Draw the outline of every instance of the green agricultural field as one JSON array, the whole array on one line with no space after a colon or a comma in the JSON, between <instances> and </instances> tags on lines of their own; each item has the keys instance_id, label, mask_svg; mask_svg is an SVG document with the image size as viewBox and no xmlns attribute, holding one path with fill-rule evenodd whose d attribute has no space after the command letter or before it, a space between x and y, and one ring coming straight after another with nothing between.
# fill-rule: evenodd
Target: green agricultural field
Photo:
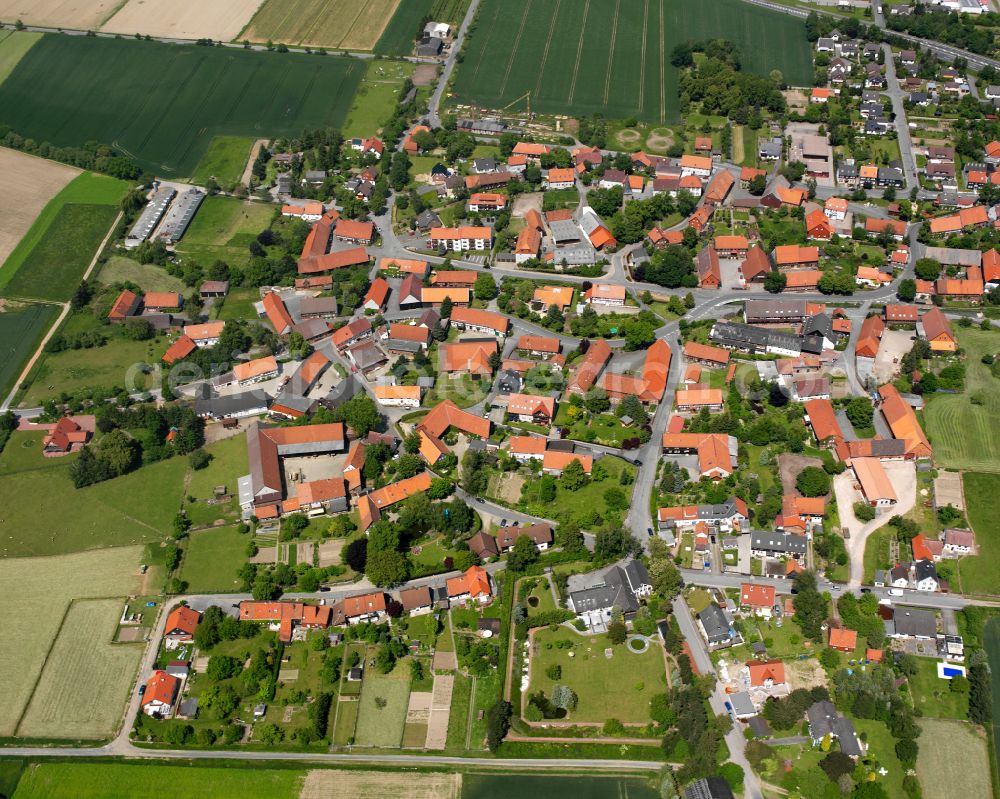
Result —
<instances>
[{"instance_id":1,"label":"green agricultural field","mask_svg":"<svg viewBox=\"0 0 1000 799\"><path fill-rule=\"evenodd\" d=\"M187 459L175 457L146 466L121 477L81 489L75 489L69 475L69 468L76 455L45 459L41 453L42 433L15 432L0 457L0 557L20 557L61 554L105 547L131 545L163 540L170 532L173 519L180 506ZM45 497L61 497L64 501L37 501Z\"/></svg>"},{"instance_id":2,"label":"green agricultural field","mask_svg":"<svg viewBox=\"0 0 1000 799\"><path fill-rule=\"evenodd\" d=\"M192 176L192 182L203 186L212 177L224 188L240 181L246 166L254 141L253 137L237 136L216 136L212 140Z\"/></svg>"},{"instance_id":3,"label":"green agricultural field","mask_svg":"<svg viewBox=\"0 0 1000 799\"><path fill-rule=\"evenodd\" d=\"M123 603L116 598L75 602L69 609L17 731L17 736L29 738L99 739L112 735L120 724L123 708L145 645L113 643ZM90 687L82 695L79 690L81 683Z\"/></svg>"},{"instance_id":4,"label":"green agricultural field","mask_svg":"<svg viewBox=\"0 0 1000 799\"><path fill-rule=\"evenodd\" d=\"M0 123L8 124L21 135L60 145L80 145L93 140L115 145L151 173L174 178L192 176L213 138L219 135L272 137L298 134L308 128L341 127L364 67L357 59L162 44L153 41L47 35L31 49L0 88Z\"/></svg>"},{"instance_id":5,"label":"green agricultural field","mask_svg":"<svg viewBox=\"0 0 1000 799\"><path fill-rule=\"evenodd\" d=\"M246 561L246 549L251 536L239 534L237 527L230 526L193 532L186 547L180 576L188 585L188 591L195 593L232 592L239 589L240 581L236 576L239 569Z\"/></svg>"},{"instance_id":6,"label":"green agricultural field","mask_svg":"<svg viewBox=\"0 0 1000 799\"><path fill-rule=\"evenodd\" d=\"M980 361L984 354L994 354L1000 347L1000 334L996 331L983 331L977 328L963 328L956 325L954 329L958 337L959 346L965 350L966 384L964 392L950 395L939 394L929 395L923 415L926 431L934 450L935 462L947 468L970 469L983 472L1000 472L1000 428L994 423L1000 414L1000 381L993 377L990 368Z\"/></svg>"},{"instance_id":7,"label":"green agricultural field","mask_svg":"<svg viewBox=\"0 0 1000 799\"><path fill-rule=\"evenodd\" d=\"M917 762L916 769L926 797L988 797L992 795L992 789L989 762L989 754L985 740L970 724L961 722L921 719L919 725L922 731L919 739L920 753Z\"/></svg>"},{"instance_id":8,"label":"green agricultural field","mask_svg":"<svg viewBox=\"0 0 1000 799\"><path fill-rule=\"evenodd\" d=\"M274 206L258 202L245 201L230 197L214 196L205 199L178 248L181 257L192 257L207 268L216 260L223 260L233 265L246 264L249 259L249 243L270 223L275 210Z\"/></svg>"},{"instance_id":9,"label":"green agricultural field","mask_svg":"<svg viewBox=\"0 0 1000 799\"><path fill-rule=\"evenodd\" d=\"M431 12L435 4L435 0L406 0L400 3L391 19L376 44L374 50L378 55L401 56L412 55L416 38L421 29L422 20L431 16Z\"/></svg>"},{"instance_id":10,"label":"green agricultural field","mask_svg":"<svg viewBox=\"0 0 1000 799\"><path fill-rule=\"evenodd\" d=\"M120 255L112 255L97 274L97 281L106 285L122 282L136 283L144 292L157 291L174 291L184 294L189 291L182 280L167 273L164 268L151 264L141 264L134 260Z\"/></svg>"},{"instance_id":11,"label":"green agricultural field","mask_svg":"<svg viewBox=\"0 0 1000 799\"><path fill-rule=\"evenodd\" d=\"M1 553L8 557L0 559L0 585L4 586L5 613L0 615L0 682L4 687L4 702L0 703L0 736L12 736L31 697L49 653L58 636L71 601L91 598L124 596L143 592L142 579L139 574L140 547L117 547L89 552L41 558L12 558L9 548ZM115 630L111 629L89 630L92 637L82 648L100 652ZM88 681L91 688L79 701L89 703L89 696L117 690L115 680L107 687ZM69 685L78 685L85 675L79 673L69 680ZM4 499L4 515L9 512L11 505ZM124 605L118 602L118 613Z\"/></svg>"},{"instance_id":12,"label":"green agricultural field","mask_svg":"<svg viewBox=\"0 0 1000 799\"><path fill-rule=\"evenodd\" d=\"M1000 495L1000 475L965 472L963 476L963 485L969 522L974 530L979 554L974 557L965 557L958 561L962 592L973 593L1000 594L1000 571L996 568L1000 555L1000 516L995 499Z\"/></svg>"},{"instance_id":13,"label":"green agricultural field","mask_svg":"<svg viewBox=\"0 0 1000 799\"><path fill-rule=\"evenodd\" d=\"M619 0L600 2L589 0L484 0L454 83L455 101L499 108L530 92L532 109L546 113L580 115L599 113L610 118L634 117L661 124L678 120L678 72L670 63L672 49L681 41L723 37L734 41L742 50L744 70L765 75L778 68L790 84L805 85L812 79L810 52L802 22L779 13L732 0L723 0L707 5L690 0Z\"/></svg>"},{"instance_id":14,"label":"green agricultural field","mask_svg":"<svg viewBox=\"0 0 1000 799\"><path fill-rule=\"evenodd\" d=\"M535 652L532 656L530 670L530 692L543 691L550 697L555 683L567 685L578 694L578 708L568 715L567 720L578 722L602 723L609 718L616 718L624 723L646 724L649 720L649 703L653 696L667 691L663 650L655 640L643 654L630 651L627 644L612 646L606 636L581 636L564 629L553 632L547 628L536 631L534 636ZM559 665L562 672L560 679L552 681L545 672L551 665ZM572 649L561 649L554 645L561 640L570 640ZM606 657L605 649L611 649L613 657Z\"/></svg>"},{"instance_id":15,"label":"green agricultural field","mask_svg":"<svg viewBox=\"0 0 1000 799\"><path fill-rule=\"evenodd\" d=\"M42 37L42 33L24 31L18 32L3 30L0 34L0 85L4 82L24 56Z\"/></svg>"},{"instance_id":16,"label":"green agricultural field","mask_svg":"<svg viewBox=\"0 0 1000 799\"><path fill-rule=\"evenodd\" d=\"M372 666L366 667L362 686L358 720L355 737L356 745L375 747L400 747L405 722L410 690L410 680L408 664L400 661L390 674L381 674ZM381 709L376 701L379 697L386 702Z\"/></svg>"},{"instance_id":17,"label":"green agricultural field","mask_svg":"<svg viewBox=\"0 0 1000 799\"><path fill-rule=\"evenodd\" d=\"M6 284L4 294L10 297L62 301L68 299L79 284L87 268L116 218L118 211L114 206L69 204L61 208L43 237Z\"/></svg>"},{"instance_id":18,"label":"green agricultural field","mask_svg":"<svg viewBox=\"0 0 1000 799\"><path fill-rule=\"evenodd\" d=\"M27 768L21 778L15 796L19 799L162 799L166 785L173 796L196 796L200 799L246 799L253 797L272 799L298 799L304 775L302 770L284 769L180 766L101 762L97 763L48 763L34 764Z\"/></svg>"},{"instance_id":19,"label":"green agricultural field","mask_svg":"<svg viewBox=\"0 0 1000 799\"><path fill-rule=\"evenodd\" d=\"M106 206L112 208L117 206L127 187L125 182L93 173L81 173L48 202L0 269L0 290L4 295L15 296L15 287L28 296L57 300L67 300L115 217L113 212L93 244L81 239L81 232L63 229L62 234L65 238L61 241L55 230L65 208ZM67 290L65 285L56 285L60 277L67 286L72 271L61 264L66 254L59 250L60 246L90 246L86 252L72 253L70 259L77 278ZM82 259L83 267L77 266Z\"/></svg>"},{"instance_id":20,"label":"green agricultural field","mask_svg":"<svg viewBox=\"0 0 1000 799\"><path fill-rule=\"evenodd\" d=\"M59 313L59 309L56 305L39 304L13 303L5 306L0 316L0 352L4 353L0 361L0 397L5 398L12 389L27 359L34 351L53 321Z\"/></svg>"},{"instance_id":21,"label":"green agricultural field","mask_svg":"<svg viewBox=\"0 0 1000 799\"><path fill-rule=\"evenodd\" d=\"M407 62L401 62L379 59L373 59L369 64L364 78L360 84L344 124L343 135L347 138L371 136L380 131L382 126L392 115L397 104L397 99L404 80L413 74L414 64Z\"/></svg>"}]
</instances>

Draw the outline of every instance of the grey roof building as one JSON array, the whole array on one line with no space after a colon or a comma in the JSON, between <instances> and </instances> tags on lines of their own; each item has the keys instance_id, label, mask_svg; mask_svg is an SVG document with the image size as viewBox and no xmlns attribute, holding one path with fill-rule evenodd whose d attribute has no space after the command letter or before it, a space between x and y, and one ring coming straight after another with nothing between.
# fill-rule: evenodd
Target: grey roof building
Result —
<instances>
[{"instance_id":1,"label":"grey roof building","mask_svg":"<svg viewBox=\"0 0 1000 799\"><path fill-rule=\"evenodd\" d=\"M263 391L252 391L224 396L213 396L208 383L203 383L199 388L194 404L195 413L202 418L222 419L227 418L242 418L266 413L268 409L268 397Z\"/></svg>"},{"instance_id":2,"label":"grey roof building","mask_svg":"<svg viewBox=\"0 0 1000 799\"><path fill-rule=\"evenodd\" d=\"M193 188L180 195L172 205L166 215L158 233L156 237L170 244L179 241L183 236L206 195L205 193L197 189Z\"/></svg>"},{"instance_id":3,"label":"grey roof building","mask_svg":"<svg viewBox=\"0 0 1000 799\"><path fill-rule=\"evenodd\" d=\"M771 329L757 328L737 323L717 322L710 333L710 340L719 346L758 354L763 353L787 354L793 357L800 354L803 349L803 340L800 336Z\"/></svg>"},{"instance_id":4,"label":"grey roof building","mask_svg":"<svg viewBox=\"0 0 1000 799\"><path fill-rule=\"evenodd\" d=\"M714 646L731 641L736 636L724 612L717 604L711 603L696 615L703 629L708 643Z\"/></svg>"},{"instance_id":5,"label":"grey roof building","mask_svg":"<svg viewBox=\"0 0 1000 799\"><path fill-rule=\"evenodd\" d=\"M850 719L840 714L830 701L825 700L814 703L806 712L809 727L810 737L815 745L824 739L827 735L838 740L843 753L853 758L860 757L864 752Z\"/></svg>"},{"instance_id":6,"label":"grey roof building","mask_svg":"<svg viewBox=\"0 0 1000 799\"><path fill-rule=\"evenodd\" d=\"M639 598L648 595L652 589L649 575L644 565L639 561L630 559L622 563L614 565L601 572L593 572L578 576L578 580L574 581L579 588L573 591L573 583L570 584L569 607L581 617L590 617L592 622L595 616L599 617L610 618L612 608L618 607L628 618L639 609Z\"/></svg>"},{"instance_id":7,"label":"grey roof building","mask_svg":"<svg viewBox=\"0 0 1000 799\"><path fill-rule=\"evenodd\" d=\"M893 618L894 632L894 637L909 637L931 639L936 638L936 615L931 611L907 607L900 607L895 609Z\"/></svg>"},{"instance_id":8,"label":"grey roof building","mask_svg":"<svg viewBox=\"0 0 1000 799\"><path fill-rule=\"evenodd\" d=\"M734 799L734 795L728 783L724 778L717 776L700 779L688 785L684 790L684 799Z\"/></svg>"},{"instance_id":9,"label":"grey roof building","mask_svg":"<svg viewBox=\"0 0 1000 799\"><path fill-rule=\"evenodd\" d=\"M760 552L772 555L791 555L795 557L800 557L806 554L808 543L805 536L782 532L766 531L752 531L751 536L751 549L756 552Z\"/></svg>"}]
</instances>

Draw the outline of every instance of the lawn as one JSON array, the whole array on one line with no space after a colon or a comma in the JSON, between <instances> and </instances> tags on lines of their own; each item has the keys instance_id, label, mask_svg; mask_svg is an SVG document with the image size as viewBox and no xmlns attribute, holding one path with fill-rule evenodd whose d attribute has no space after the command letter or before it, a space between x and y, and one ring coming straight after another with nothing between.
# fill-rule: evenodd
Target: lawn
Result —
<instances>
[{"instance_id":1,"label":"lawn","mask_svg":"<svg viewBox=\"0 0 1000 799\"><path fill-rule=\"evenodd\" d=\"M903 799L906 795L902 787L902 782L905 771L895 753L895 740L884 723L872 720L853 718L854 727L859 736L867 735L868 752L867 756L876 760L879 767L886 769L888 773L879 780L888 793L890 799Z\"/></svg>"},{"instance_id":2,"label":"lawn","mask_svg":"<svg viewBox=\"0 0 1000 799\"><path fill-rule=\"evenodd\" d=\"M989 755L985 740L969 723L923 719L918 722L922 730L919 740L920 755L917 761L917 772L926 797L989 797L992 791L989 763Z\"/></svg>"},{"instance_id":3,"label":"lawn","mask_svg":"<svg viewBox=\"0 0 1000 799\"><path fill-rule=\"evenodd\" d=\"M141 264L134 260L120 255L112 255L100 269L97 275L97 280L101 283L107 285L126 282L133 283L145 292L172 291L184 294L189 291L182 280L167 273L164 268L151 264Z\"/></svg>"},{"instance_id":4,"label":"lawn","mask_svg":"<svg viewBox=\"0 0 1000 799\"><path fill-rule=\"evenodd\" d=\"M532 109L544 113L586 115L598 113L610 118L632 117L661 124L678 119L678 71L669 62L674 46L686 40L724 38L733 41L743 54L743 70L764 75L779 68L788 84L805 85L812 75L809 49L802 22L782 14L732 0L721 0L708 6L691 1L659 5L638 0L620 0L616 3L560 4L534 4L528 0L484 0L454 82L455 101L499 108L530 92Z\"/></svg>"},{"instance_id":5,"label":"lawn","mask_svg":"<svg viewBox=\"0 0 1000 799\"><path fill-rule=\"evenodd\" d=\"M662 650L655 641L644 654L631 652L625 644L612 647L606 635L581 636L564 629L553 632L546 627L535 632L531 661L531 693L542 689L548 697L556 683L567 685L578 694L578 707L566 718L578 722L602 723L609 718L616 718L624 723L645 723L649 721L649 703L653 696L666 691L666 677ZM562 672L560 679L553 681L545 674L550 665L560 665ZM555 643L562 640L572 641L572 649L556 648ZM608 659L604 653L610 647L614 655Z\"/></svg>"},{"instance_id":6,"label":"lawn","mask_svg":"<svg viewBox=\"0 0 1000 799\"><path fill-rule=\"evenodd\" d=\"M189 766L133 763L96 762L92 763L44 763L31 765L23 774L16 793L17 799L161 799L164 795L164 786L169 786L169 793L176 796L197 796L201 799L245 799L249 797L266 797L270 799L298 799L303 779L303 771L295 769L280 769Z\"/></svg>"},{"instance_id":7,"label":"lawn","mask_svg":"<svg viewBox=\"0 0 1000 799\"><path fill-rule=\"evenodd\" d=\"M549 211L563 209L574 209L579 205L580 197L577 189L564 189L558 190L546 191L543 196L543 211Z\"/></svg>"},{"instance_id":8,"label":"lawn","mask_svg":"<svg viewBox=\"0 0 1000 799\"><path fill-rule=\"evenodd\" d=\"M198 164L191 178L192 183L203 186L211 177L221 186L226 187L239 182L246 167L254 138L246 136L215 136L211 140L205 153Z\"/></svg>"},{"instance_id":9,"label":"lawn","mask_svg":"<svg viewBox=\"0 0 1000 799\"><path fill-rule=\"evenodd\" d=\"M997 568L997 563L1000 556L1000 514L997 509L996 499L1000 494L1000 475L965 472L963 476L963 485L969 521L976 535L976 541L979 552L978 556L962 558L959 562L959 569L962 591L975 593L1000 594L1000 575Z\"/></svg>"},{"instance_id":10,"label":"lawn","mask_svg":"<svg viewBox=\"0 0 1000 799\"><path fill-rule=\"evenodd\" d=\"M230 592L238 590L241 581L235 575L246 560L246 551L250 536L239 533L237 526L229 526L195 532L191 535L186 547L181 570L181 578L188 583L188 591L195 593Z\"/></svg>"},{"instance_id":11,"label":"lawn","mask_svg":"<svg viewBox=\"0 0 1000 799\"><path fill-rule=\"evenodd\" d=\"M54 305L30 303L12 303L5 306L4 312L0 314L0 352L4 352L4 357L0 359L0 397L5 398L13 388L26 361L35 350L59 312L59 308Z\"/></svg>"},{"instance_id":12,"label":"lawn","mask_svg":"<svg viewBox=\"0 0 1000 799\"><path fill-rule=\"evenodd\" d=\"M218 258L233 264L246 263L249 259L248 245L264 229L269 225L276 211L274 206L258 202L246 201L231 197L213 196L205 199L184 237L179 249L182 256L193 257L206 267L211 265Z\"/></svg>"},{"instance_id":13,"label":"lawn","mask_svg":"<svg viewBox=\"0 0 1000 799\"><path fill-rule=\"evenodd\" d=\"M138 568L142 552L140 547L119 547L56 557L30 559L6 557L0 561L0 583L4 588L5 613L0 616L0 682L4 687L4 700L0 705L0 736L12 736L64 621L64 616L72 600L121 596L139 593L142 589ZM99 641L109 641L115 627L109 625L106 635L95 638L91 629L88 646L100 652ZM91 686L95 692L114 691L124 686L111 679L109 686ZM4 514L8 513L10 505L4 504ZM123 603L115 602L119 613ZM74 676L69 684L78 685Z\"/></svg>"},{"instance_id":14,"label":"lawn","mask_svg":"<svg viewBox=\"0 0 1000 799\"><path fill-rule=\"evenodd\" d=\"M249 466L246 439L245 435L237 435L209 444L204 449L212 456L208 466L200 470L192 470L186 490L187 495L202 499L212 498L215 486L225 486L230 493L236 493L236 480L249 472Z\"/></svg>"},{"instance_id":15,"label":"lawn","mask_svg":"<svg viewBox=\"0 0 1000 799\"><path fill-rule=\"evenodd\" d=\"M968 694L957 694L950 691L950 680L939 678L937 672L938 659L917 657L918 673L908 679L915 707L922 711L922 716L934 718L968 719Z\"/></svg>"},{"instance_id":16,"label":"lawn","mask_svg":"<svg viewBox=\"0 0 1000 799\"><path fill-rule=\"evenodd\" d=\"M954 325L960 346L965 350L966 382L965 391L957 394L930 394L923 416L926 432L933 447L935 460L939 465L948 468L969 469L982 472L1000 472L1000 428L994 423L1000 413L1000 386L988 367L980 362L982 355L1000 350L1000 332L966 328Z\"/></svg>"},{"instance_id":17,"label":"lawn","mask_svg":"<svg viewBox=\"0 0 1000 799\"><path fill-rule=\"evenodd\" d=\"M36 296L41 299L66 300L72 293L114 218L113 211L97 235L95 218L101 214L87 211L97 206L106 207L108 213L116 207L127 186L125 182L93 173L81 173L47 203L0 269L0 288L6 296ZM67 220L85 224L94 222L96 228L78 232L67 227ZM85 252L72 252L68 258L60 246L87 247ZM30 275L32 267L45 275L45 286L34 286L40 274ZM49 274L55 278L50 285L48 280ZM56 260L55 266L44 258ZM63 214L67 207L73 210Z\"/></svg>"},{"instance_id":18,"label":"lawn","mask_svg":"<svg viewBox=\"0 0 1000 799\"><path fill-rule=\"evenodd\" d=\"M179 508L187 462L185 458L175 457L143 467L129 474L81 489L74 488L69 475L69 467L76 455L45 459L41 454L42 433L14 433L0 457L0 508L4 509L0 523L0 557L18 557L61 554L91 549L138 544L160 540L170 532L173 518ZM62 497L63 501L39 501L44 497Z\"/></svg>"},{"instance_id":19,"label":"lawn","mask_svg":"<svg viewBox=\"0 0 1000 799\"><path fill-rule=\"evenodd\" d=\"M333 744L338 745L346 745L354 738L360 704L360 702L352 699L336 702L336 719L333 737Z\"/></svg>"},{"instance_id":20,"label":"lawn","mask_svg":"<svg viewBox=\"0 0 1000 799\"><path fill-rule=\"evenodd\" d=\"M0 88L0 108L5 109L2 120L21 135L61 146L79 146L92 141L115 145L147 171L164 177L183 178L193 174L215 135L287 137L309 129L341 126L363 71L362 62L352 58L179 45L122 38L45 36L27 53Z\"/></svg>"},{"instance_id":21,"label":"lawn","mask_svg":"<svg viewBox=\"0 0 1000 799\"><path fill-rule=\"evenodd\" d=\"M398 747L401 743L410 691L410 679L408 663L399 662L390 674L381 674L371 665L366 666L362 687L356 735L356 745L375 747ZM380 709L378 699L384 700L385 704Z\"/></svg>"},{"instance_id":22,"label":"lawn","mask_svg":"<svg viewBox=\"0 0 1000 799\"><path fill-rule=\"evenodd\" d=\"M213 306L213 316L224 321L243 319L253 319L257 317L254 305L259 299L259 289L241 288L231 290L222 304Z\"/></svg>"},{"instance_id":23,"label":"lawn","mask_svg":"<svg viewBox=\"0 0 1000 799\"><path fill-rule=\"evenodd\" d=\"M61 392L72 394L83 389L128 387L131 392L147 390L160 385L155 373L147 375L142 365L156 366L169 345L164 335L145 341L135 341L124 337L120 330L109 330L109 342L103 346L76 350L71 349L54 353L44 352L28 376L29 387L18 399L18 407L35 407ZM66 333L66 328L75 322L72 314L59 330Z\"/></svg>"},{"instance_id":24,"label":"lawn","mask_svg":"<svg viewBox=\"0 0 1000 799\"><path fill-rule=\"evenodd\" d=\"M575 407L565 403L560 404L556 416L554 424L570 428L568 438L589 442L594 442L608 446L619 447L626 438L634 438L638 436L638 430L634 427L626 427L617 416L611 413L604 413L593 416L588 415L583 409L575 408L578 414L582 412L584 416L578 417L575 421L570 411Z\"/></svg>"},{"instance_id":25,"label":"lawn","mask_svg":"<svg viewBox=\"0 0 1000 799\"><path fill-rule=\"evenodd\" d=\"M361 82L355 95L344 126L343 133L346 138L371 136L381 131L381 127L392 115L398 101L398 95L405 79L413 75L414 65L408 62L398 62L380 59L370 61L364 78Z\"/></svg>"},{"instance_id":26,"label":"lawn","mask_svg":"<svg viewBox=\"0 0 1000 799\"><path fill-rule=\"evenodd\" d=\"M123 603L115 598L75 602L67 613L27 709L17 729L17 736L32 738L64 738L79 739L108 737L114 733L121 721L122 710L145 645L113 643ZM80 685L85 685L89 688L81 694Z\"/></svg>"},{"instance_id":27,"label":"lawn","mask_svg":"<svg viewBox=\"0 0 1000 799\"><path fill-rule=\"evenodd\" d=\"M448 726L446 745L446 749L465 749L469 720L469 705L472 700L471 693L472 681L470 677L460 674L455 674Z\"/></svg>"}]
</instances>

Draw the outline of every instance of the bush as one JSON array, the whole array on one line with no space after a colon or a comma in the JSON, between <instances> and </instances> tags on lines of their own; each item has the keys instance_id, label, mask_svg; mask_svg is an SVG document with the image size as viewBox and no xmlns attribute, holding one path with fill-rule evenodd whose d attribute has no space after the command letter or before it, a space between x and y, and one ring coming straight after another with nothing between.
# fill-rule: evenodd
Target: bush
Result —
<instances>
[{"instance_id":1,"label":"bush","mask_svg":"<svg viewBox=\"0 0 1000 799\"><path fill-rule=\"evenodd\" d=\"M830 477L822 468L811 466L800 471L796 479L796 488L806 497L815 497L824 496L830 492Z\"/></svg>"},{"instance_id":2,"label":"bush","mask_svg":"<svg viewBox=\"0 0 1000 799\"><path fill-rule=\"evenodd\" d=\"M854 503L853 508L855 516L859 521L864 522L873 521L876 517L876 510L868 503L859 501Z\"/></svg>"},{"instance_id":3,"label":"bush","mask_svg":"<svg viewBox=\"0 0 1000 799\"><path fill-rule=\"evenodd\" d=\"M200 470L206 468L209 464L212 456L203 449L199 448L191 452L189 456L189 464L193 470Z\"/></svg>"}]
</instances>

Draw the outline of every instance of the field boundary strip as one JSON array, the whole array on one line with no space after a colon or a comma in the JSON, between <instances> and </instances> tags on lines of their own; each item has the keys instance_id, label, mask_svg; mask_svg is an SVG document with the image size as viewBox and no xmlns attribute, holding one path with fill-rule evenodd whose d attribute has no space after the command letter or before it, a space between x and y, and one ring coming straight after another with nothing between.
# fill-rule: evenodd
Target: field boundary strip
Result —
<instances>
[{"instance_id":1,"label":"field boundary strip","mask_svg":"<svg viewBox=\"0 0 1000 799\"><path fill-rule=\"evenodd\" d=\"M603 99L605 105L608 103L611 81L619 18L620 14L621 0L616 0L614 15L612 19L612 27L608 51L608 64Z\"/></svg>"},{"instance_id":2,"label":"field boundary strip","mask_svg":"<svg viewBox=\"0 0 1000 799\"><path fill-rule=\"evenodd\" d=\"M101 19L96 27L97 29L101 29L105 25L110 22L112 18L122 10L128 4L129 0L121 0L115 7L114 6L106 16Z\"/></svg>"},{"instance_id":3,"label":"field boundary strip","mask_svg":"<svg viewBox=\"0 0 1000 799\"><path fill-rule=\"evenodd\" d=\"M548 35L545 45L541 62L538 71L538 77L534 91L536 98L540 95L543 76L550 48L558 18L561 2L561 0L556 0L555 4L555 8L553 12Z\"/></svg>"},{"instance_id":4,"label":"field boundary strip","mask_svg":"<svg viewBox=\"0 0 1000 799\"><path fill-rule=\"evenodd\" d=\"M522 38L524 29L529 15L533 0L528 0L525 6L516 38L509 57L504 77L499 90L499 98L503 98L505 94L508 81Z\"/></svg>"},{"instance_id":5,"label":"field boundary strip","mask_svg":"<svg viewBox=\"0 0 1000 799\"><path fill-rule=\"evenodd\" d=\"M570 105L573 102L583 50L584 35L586 27L590 4L591 0L586 0L583 12L575 64L571 84L567 101Z\"/></svg>"}]
</instances>

